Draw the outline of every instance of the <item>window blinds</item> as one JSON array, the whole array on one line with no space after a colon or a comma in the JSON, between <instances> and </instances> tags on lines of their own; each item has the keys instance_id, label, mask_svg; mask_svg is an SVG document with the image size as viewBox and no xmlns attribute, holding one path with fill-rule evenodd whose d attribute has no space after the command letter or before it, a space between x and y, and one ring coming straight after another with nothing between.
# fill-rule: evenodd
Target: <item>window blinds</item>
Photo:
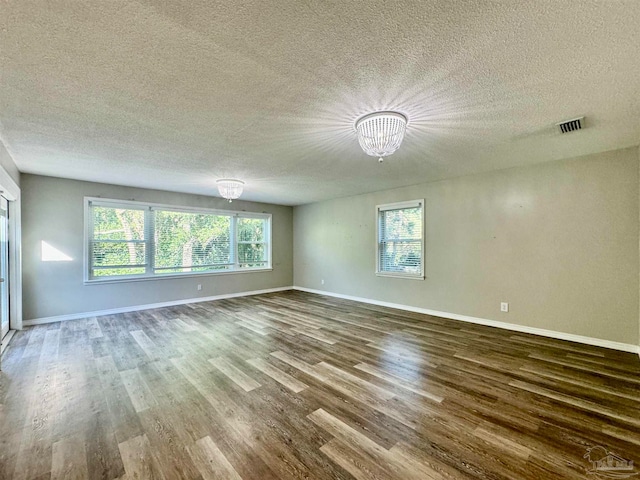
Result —
<instances>
[{"instance_id":1,"label":"window blinds","mask_svg":"<svg viewBox=\"0 0 640 480\"><path fill-rule=\"evenodd\" d=\"M411 202L404 204L396 204L378 207L378 231L379 235L378 244L378 272L421 276L423 272L422 264L423 260L423 207L422 202Z\"/></svg>"},{"instance_id":2,"label":"window blinds","mask_svg":"<svg viewBox=\"0 0 640 480\"><path fill-rule=\"evenodd\" d=\"M154 210L154 273L193 272L211 270L222 270L227 269L232 265L231 238L231 216L177 211Z\"/></svg>"},{"instance_id":3,"label":"window blinds","mask_svg":"<svg viewBox=\"0 0 640 480\"><path fill-rule=\"evenodd\" d=\"M258 268L268 268L270 264L270 215L224 212L176 210L154 206L122 206L92 200L89 204L88 246L89 254L89 278L140 276L149 276Z\"/></svg>"},{"instance_id":4,"label":"window blinds","mask_svg":"<svg viewBox=\"0 0 640 480\"><path fill-rule=\"evenodd\" d=\"M145 225L145 210L135 209L113 208L98 206L93 206L92 210L91 221L93 228L93 234L89 242L90 260L93 276L110 276L144 274L146 270L147 263Z\"/></svg>"}]
</instances>

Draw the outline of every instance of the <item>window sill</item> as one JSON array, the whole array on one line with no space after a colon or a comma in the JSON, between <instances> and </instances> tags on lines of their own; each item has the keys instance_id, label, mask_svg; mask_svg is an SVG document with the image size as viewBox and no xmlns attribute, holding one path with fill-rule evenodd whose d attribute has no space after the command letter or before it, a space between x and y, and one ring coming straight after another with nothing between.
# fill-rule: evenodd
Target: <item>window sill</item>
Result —
<instances>
[{"instance_id":1,"label":"window sill","mask_svg":"<svg viewBox=\"0 0 640 480\"><path fill-rule=\"evenodd\" d=\"M406 275L395 273L376 272L376 276L381 277L398 278L402 279L417 280L425 280L425 276L423 275Z\"/></svg>"},{"instance_id":2,"label":"window sill","mask_svg":"<svg viewBox=\"0 0 640 480\"><path fill-rule=\"evenodd\" d=\"M170 279L188 278L208 276L220 276L237 274L241 274L273 271L273 268L269 267L270 268L259 268L236 270L220 272L194 272L175 274L149 276L131 277L129 278L125 277L111 278L84 280L83 285L95 285L132 282L150 281Z\"/></svg>"}]
</instances>

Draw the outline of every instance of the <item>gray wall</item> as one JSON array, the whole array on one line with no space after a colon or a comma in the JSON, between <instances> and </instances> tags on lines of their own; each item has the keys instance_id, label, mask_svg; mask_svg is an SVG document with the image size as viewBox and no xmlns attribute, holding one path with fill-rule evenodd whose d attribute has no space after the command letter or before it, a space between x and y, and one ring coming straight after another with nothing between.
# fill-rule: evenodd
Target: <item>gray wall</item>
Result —
<instances>
[{"instance_id":1,"label":"gray wall","mask_svg":"<svg viewBox=\"0 0 640 480\"><path fill-rule=\"evenodd\" d=\"M60 315L240 292L291 286L293 273L292 244L292 207L237 201L230 204L220 198L141 189L23 174L22 178L23 274L23 304L25 320ZM176 205L272 213L273 271L166 279L96 285L83 285L83 272L84 196L92 196ZM42 262L41 257L41 244L43 240L73 259L69 262ZM197 284L202 284L202 291L197 291Z\"/></svg>"},{"instance_id":2,"label":"gray wall","mask_svg":"<svg viewBox=\"0 0 640 480\"><path fill-rule=\"evenodd\" d=\"M294 284L298 286L517 324L637 345L639 336L639 185L638 151L636 147L578 158L498 171L300 206L294 208ZM426 230L425 281L375 276L375 205L425 198ZM510 313L500 313L500 301L510 302ZM370 168L385 168L373 162Z\"/></svg>"}]
</instances>

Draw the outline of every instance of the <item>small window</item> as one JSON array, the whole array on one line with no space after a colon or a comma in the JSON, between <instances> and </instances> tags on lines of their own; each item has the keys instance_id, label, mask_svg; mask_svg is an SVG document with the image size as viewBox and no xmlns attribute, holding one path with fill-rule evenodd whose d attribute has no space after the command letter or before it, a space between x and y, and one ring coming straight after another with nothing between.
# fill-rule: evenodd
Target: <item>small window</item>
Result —
<instances>
[{"instance_id":1,"label":"small window","mask_svg":"<svg viewBox=\"0 0 640 480\"><path fill-rule=\"evenodd\" d=\"M424 244L423 240L424 234L424 200L412 201L377 206L377 274L381 275L424 279Z\"/></svg>"}]
</instances>

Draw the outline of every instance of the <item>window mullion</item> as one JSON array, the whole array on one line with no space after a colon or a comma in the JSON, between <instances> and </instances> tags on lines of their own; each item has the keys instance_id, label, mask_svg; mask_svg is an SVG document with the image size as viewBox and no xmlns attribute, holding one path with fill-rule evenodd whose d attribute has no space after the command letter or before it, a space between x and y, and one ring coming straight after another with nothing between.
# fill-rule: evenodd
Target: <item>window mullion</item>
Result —
<instances>
[{"instance_id":1,"label":"window mullion","mask_svg":"<svg viewBox=\"0 0 640 480\"><path fill-rule=\"evenodd\" d=\"M145 212L145 243L146 263L145 274L149 276L154 275L155 267L155 223L154 212L152 208L148 208Z\"/></svg>"},{"instance_id":2,"label":"window mullion","mask_svg":"<svg viewBox=\"0 0 640 480\"><path fill-rule=\"evenodd\" d=\"M88 254L88 262L89 268L88 277L89 279L93 278L94 267L93 262L94 236L94 213L93 209L94 207L92 202L89 202L88 228L88 249L87 247Z\"/></svg>"},{"instance_id":3,"label":"window mullion","mask_svg":"<svg viewBox=\"0 0 640 480\"><path fill-rule=\"evenodd\" d=\"M269 222L265 222L265 229L267 233L265 239L266 243L265 246L266 250L266 254L267 266L271 267L273 259L272 258L272 228L271 221L267 221Z\"/></svg>"},{"instance_id":4,"label":"window mullion","mask_svg":"<svg viewBox=\"0 0 640 480\"><path fill-rule=\"evenodd\" d=\"M231 218L230 227L229 238L230 256L229 260L232 268L234 270L238 268L238 255L237 232L237 224L238 216L234 214Z\"/></svg>"},{"instance_id":5,"label":"window mullion","mask_svg":"<svg viewBox=\"0 0 640 480\"><path fill-rule=\"evenodd\" d=\"M377 222L377 242L378 246L377 259L377 267L376 271L380 273L383 269L383 259L382 257L384 249L385 242L383 228L383 211L378 209Z\"/></svg>"}]
</instances>

